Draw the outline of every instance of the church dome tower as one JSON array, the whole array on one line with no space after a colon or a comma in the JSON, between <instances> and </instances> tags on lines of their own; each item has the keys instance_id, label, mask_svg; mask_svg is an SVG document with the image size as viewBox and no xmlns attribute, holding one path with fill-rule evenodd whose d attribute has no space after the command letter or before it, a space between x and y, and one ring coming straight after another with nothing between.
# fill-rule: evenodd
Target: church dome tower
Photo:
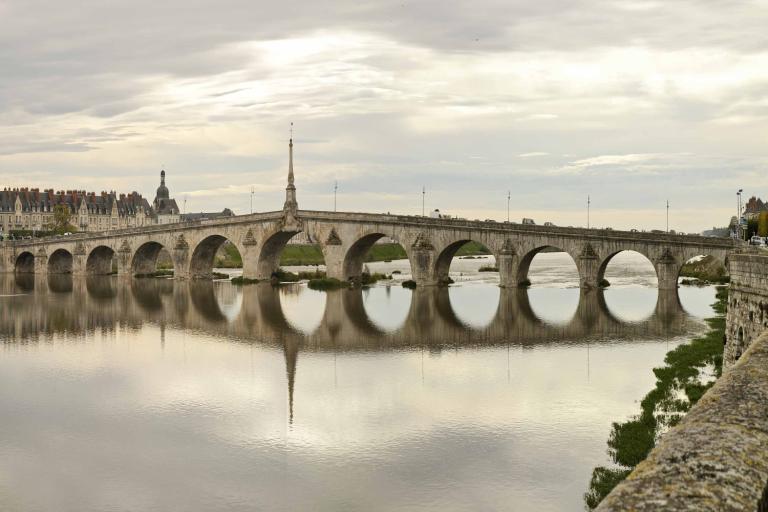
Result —
<instances>
[{"instance_id":1,"label":"church dome tower","mask_svg":"<svg viewBox=\"0 0 768 512\"><path fill-rule=\"evenodd\" d=\"M169 191L165 183L165 172L163 169L161 172L161 183L156 192L156 201L160 199L169 199Z\"/></svg>"}]
</instances>

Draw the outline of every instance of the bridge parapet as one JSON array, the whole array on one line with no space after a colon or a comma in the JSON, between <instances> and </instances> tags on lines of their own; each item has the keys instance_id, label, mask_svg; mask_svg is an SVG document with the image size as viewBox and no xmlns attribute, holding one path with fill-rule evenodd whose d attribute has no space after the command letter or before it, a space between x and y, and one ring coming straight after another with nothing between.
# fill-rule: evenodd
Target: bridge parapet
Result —
<instances>
[{"instance_id":1,"label":"bridge parapet","mask_svg":"<svg viewBox=\"0 0 768 512\"><path fill-rule=\"evenodd\" d=\"M648 258L656 270L660 289L675 289L680 268L690 257L710 254L724 261L728 252L738 247L738 242L697 236L528 225L381 214L338 212L298 211L289 223L284 211L270 212L211 220L161 225L33 240L21 240L4 243L3 271L74 273L103 273L110 268L109 259L118 254L118 274L149 273L155 268L158 254L164 247L172 256L176 278L210 278L217 249L227 241L235 245L242 256L244 278L269 279L278 268L281 253L291 237L302 230L322 248L328 276L343 280L360 280L366 253L377 240L386 236L400 243L408 256L415 281L421 286L438 285L448 281L451 262L461 246L470 240L482 244L496 257L501 287L516 287L527 282L528 269L535 255L550 247L569 253L578 268L582 288L598 288L610 260L621 251L636 251Z\"/></svg>"}]
</instances>

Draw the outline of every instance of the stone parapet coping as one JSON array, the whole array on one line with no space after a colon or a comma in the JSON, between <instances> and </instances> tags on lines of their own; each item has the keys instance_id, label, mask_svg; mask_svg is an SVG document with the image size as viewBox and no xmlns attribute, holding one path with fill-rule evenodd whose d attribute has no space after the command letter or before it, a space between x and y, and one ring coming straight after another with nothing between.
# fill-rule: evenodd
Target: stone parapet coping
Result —
<instances>
[{"instance_id":1,"label":"stone parapet coping","mask_svg":"<svg viewBox=\"0 0 768 512\"><path fill-rule=\"evenodd\" d=\"M596 510L601 511L760 511L767 510L765 500L768 477L768 330L754 341L743 355L691 409L680 424L667 433L645 461L639 464L627 479L616 487Z\"/></svg>"}]
</instances>

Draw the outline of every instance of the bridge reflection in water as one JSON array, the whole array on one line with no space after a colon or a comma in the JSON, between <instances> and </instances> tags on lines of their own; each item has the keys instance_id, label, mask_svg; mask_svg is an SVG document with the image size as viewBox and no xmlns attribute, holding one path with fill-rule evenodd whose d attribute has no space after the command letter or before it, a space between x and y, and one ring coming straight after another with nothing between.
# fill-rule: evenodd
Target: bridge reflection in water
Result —
<instances>
[{"instance_id":1,"label":"bridge reflection in water","mask_svg":"<svg viewBox=\"0 0 768 512\"><path fill-rule=\"evenodd\" d=\"M100 329L112 329L120 325L140 326L147 322L167 327L205 332L225 339L276 344L288 343L307 350L369 350L431 346L533 345L545 343L573 343L675 337L691 331L697 321L684 312L676 290L660 290L652 314L641 321L627 322L611 313L602 290L578 291L578 305L570 321L559 323L544 322L535 312L526 289L498 289L498 305L492 319L484 326L472 325L454 311L449 288L421 288L410 292L398 288L396 299L411 300L402 325L382 327L367 313L364 289L338 290L325 293L324 311L306 325L297 326L286 313L285 304L291 296L300 293L318 294L298 285L275 287L260 284L238 288L227 283L144 279L125 281L103 277L75 278L64 275L18 275L0 279L0 294L26 294L6 303L0 315L0 332L11 337L25 338L60 332L77 333Z\"/></svg>"},{"instance_id":2,"label":"bridge reflection in water","mask_svg":"<svg viewBox=\"0 0 768 512\"><path fill-rule=\"evenodd\" d=\"M93 332L138 329L147 324L160 327L160 344L167 329L202 333L224 342L263 343L282 350L286 367L289 422L293 422L293 392L299 355L303 351L323 352L384 351L426 348L432 352L447 348L494 346L517 346L525 348L558 344L616 343L621 341L670 339L687 334L699 327L700 322L686 313L682 307L676 290L659 290L655 307L649 317L636 322L623 321L612 313L601 290L561 290L578 294L578 304L570 320L559 323L546 322L536 315L527 290L486 287L488 293L498 293L498 304L491 320L481 327L461 320L452 303L451 288L437 287L418 288L412 292L399 287L375 292L391 294L394 300L410 301L400 325L379 326L366 309L366 290L357 289L314 292L301 285L274 287L267 284L237 287L224 282L142 279L124 280L116 278L90 277L17 275L0 278L0 295L16 295L4 298L4 306L0 311L0 338L25 342L46 341L55 335L81 337ZM304 303L297 304L298 322L285 309L303 293L312 296L318 318L303 322L308 313ZM324 307L316 298L325 296Z\"/></svg>"}]
</instances>

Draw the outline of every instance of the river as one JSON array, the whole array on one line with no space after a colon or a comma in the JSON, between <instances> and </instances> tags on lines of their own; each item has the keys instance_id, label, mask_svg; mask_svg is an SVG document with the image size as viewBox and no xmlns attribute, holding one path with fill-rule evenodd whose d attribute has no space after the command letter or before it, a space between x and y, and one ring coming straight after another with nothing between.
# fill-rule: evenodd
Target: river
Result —
<instances>
[{"instance_id":1,"label":"river","mask_svg":"<svg viewBox=\"0 0 768 512\"><path fill-rule=\"evenodd\" d=\"M0 276L0 510L7 511L513 511L580 511L593 467L607 464L606 441L612 424L638 412L638 400L654 385L653 367L661 363L666 352L705 329L701 319L712 314L713 287L681 287L679 293L658 293L651 264L635 254L617 256L606 275L612 286L604 291L580 292L573 262L563 253L537 255L531 269L530 290L500 290L497 274L477 272L493 258L455 259L451 271L456 283L448 288L407 290L398 283L408 277L408 261L369 264L370 271L395 273L395 279L364 290L315 292L304 284L235 286L225 281L204 283L151 279Z\"/></svg>"}]
</instances>

